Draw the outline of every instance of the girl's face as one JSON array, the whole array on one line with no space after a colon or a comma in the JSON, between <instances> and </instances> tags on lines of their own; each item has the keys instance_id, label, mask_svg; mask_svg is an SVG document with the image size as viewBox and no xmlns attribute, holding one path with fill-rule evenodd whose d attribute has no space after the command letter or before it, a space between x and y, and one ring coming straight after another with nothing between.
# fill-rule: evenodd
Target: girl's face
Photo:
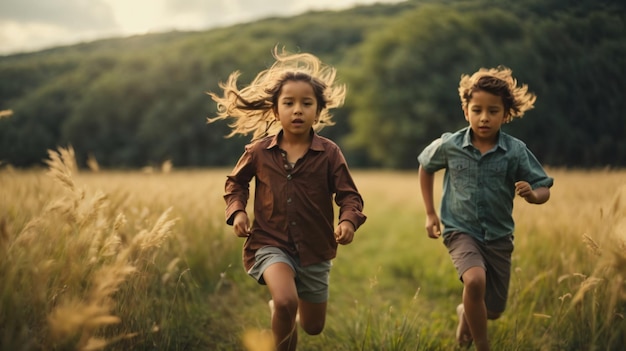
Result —
<instances>
[{"instance_id":1,"label":"girl's face","mask_svg":"<svg viewBox=\"0 0 626 351\"><path fill-rule=\"evenodd\" d=\"M288 81L283 84L276 109L275 108L276 118L280 121L285 136L301 136L308 137L310 131L313 125L318 122L317 102L312 85L305 81Z\"/></svg>"},{"instance_id":2,"label":"girl's face","mask_svg":"<svg viewBox=\"0 0 626 351\"><path fill-rule=\"evenodd\" d=\"M505 120L505 112L503 102L501 97L482 90L479 90L472 93L471 99L464 109L465 118L469 123L475 140L490 143L495 142L498 132Z\"/></svg>"}]
</instances>

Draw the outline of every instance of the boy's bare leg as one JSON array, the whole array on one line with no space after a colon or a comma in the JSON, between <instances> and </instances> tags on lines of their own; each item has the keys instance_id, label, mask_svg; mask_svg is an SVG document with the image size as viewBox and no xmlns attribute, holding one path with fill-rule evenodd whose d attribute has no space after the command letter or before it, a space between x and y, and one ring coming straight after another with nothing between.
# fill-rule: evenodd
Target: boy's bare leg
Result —
<instances>
[{"instance_id":1,"label":"boy's bare leg","mask_svg":"<svg viewBox=\"0 0 626 351\"><path fill-rule=\"evenodd\" d=\"M480 267L472 267L466 271L463 275L464 288L463 293L463 302L464 316L468 325L477 351L486 351L490 350L487 335L487 312L485 303L486 275L484 269Z\"/></svg>"},{"instance_id":2,"label":"boy's bare leg","mask_svg":"<svg viewBox=\"0 0 626 351\"><path fill-rule=\"evenodd\" d=\"M465 313L463 304L459 304L456 310L459 321L457 328L456 335L457 343L462 347L467 347L471 346L472 341L472 337L471 332L469 326L465 317Z\"/></svg>"},{"instance_id":3,"label":"boy's bare leg","mask_svg":"<svg viewBox=\"0 0 626 351\"><path fill-rule=\"evenodd\" d=\"M270 291L272 298L270 305L272 309L272 319L271 324L277 351L295 351L297 343L297 330L295 321L298 308L298 297L294 279L294 273L290 266L284 263L277 263L268 267L263 274L264 279Z\"/></svg>"}]
</instances>

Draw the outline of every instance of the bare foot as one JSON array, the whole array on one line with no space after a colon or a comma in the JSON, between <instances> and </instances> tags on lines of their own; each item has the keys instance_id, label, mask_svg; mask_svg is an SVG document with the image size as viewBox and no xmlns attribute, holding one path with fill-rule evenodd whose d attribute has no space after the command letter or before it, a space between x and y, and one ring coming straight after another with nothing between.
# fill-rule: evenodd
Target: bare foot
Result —
<instances>
[{"instance_id":1,"label":"bare foot","mask_svg":"<svg viewBox=\"0 0 626 351\"><path fill-rule=\"evenodd\" d=\"M458 344L462 347L470 348L473 340L469 326L466 321L464 312L464 308L463 304L459 304L456 309L457 315L459 319L459 323L456 332L456 339Z\"/></svg>"}]
</instances>

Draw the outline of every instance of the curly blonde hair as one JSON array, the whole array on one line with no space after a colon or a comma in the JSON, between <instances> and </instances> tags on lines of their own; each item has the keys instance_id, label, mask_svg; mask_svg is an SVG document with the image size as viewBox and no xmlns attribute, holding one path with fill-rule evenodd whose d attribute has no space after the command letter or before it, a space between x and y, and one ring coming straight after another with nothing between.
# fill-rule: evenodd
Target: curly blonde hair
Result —
<instances>
[{"instance_id":1,"label":"curly blonde hair","mask_svg":"<svg viewBox=\"0 0 626 351\"><path fill-rule=\"evenodd\" d=\"M528 86L525 84L517 87L517 81L512 75L512 70L503 66L489 69L485 68L480 69L472 75L462 75L458 89L463 109L466 109L472 97L472 94L477 91L485 91L501 97L502 99L505 111L505 122L509 122L516 118L522 118L525 112L533 108L536 100L536 95L528 91Z\"/></svg>"},{"instance_id":2,"label":"curly blonde hair","mask_svg":"<svg viewBox=\"0 0 626 351\"><path fill-rule=\"evenodd\" d=\"M249 85L241 89L237 89L237 80L240 75L239 71L232 72L225 83L220 82L219 86L223 91L223 97L208 91L208 93L217 104L218 113L216 117L207 119L207 123L230 118L235 119L228 125L233 129L226 137L231 137L237 134L247 135L253 133L252 140L256 140L269 135L276 135L280 129L280 124L276 122L276 114L277 102L285 83L291 81L304 81L310 83L313 88L317 103L318 123L313 126L314 130L318 131L326 126L334 124L329 109L339 107L344 103L346 91L346 85L336 83L336 70L332 67L324 64L314 55L307 53L298 53L294 54L286 52L284 48L280 53L276 46L272 52L276 62L268 69L261 71Z\"/></svg>"}]
</instances>

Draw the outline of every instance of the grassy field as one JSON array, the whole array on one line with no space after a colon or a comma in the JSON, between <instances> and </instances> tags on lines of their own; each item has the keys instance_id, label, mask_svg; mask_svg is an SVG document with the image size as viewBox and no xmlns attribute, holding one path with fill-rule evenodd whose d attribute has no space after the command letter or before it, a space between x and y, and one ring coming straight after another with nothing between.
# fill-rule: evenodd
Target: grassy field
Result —
<instances>
[{"instance_id":1,"label":"grassy field","mask_svg":"<svg viewBox=\"0 0 626 351\"><path fill-rule=\"evenodd\" d=\"M241 262L241 240L224 224L223 185L228 169L202 170L158 170L138 172L77 171L70 150L50 154L49 169L20 171L5 167L0 172L0 350L239 350L264 351L269 341L268 291L245 275ZM551 200L541 207L516 200L514 213L517 225L509 305L502 318L488 324L494 350L621 350L626 340L626 170L548 170L555 179ZM351 245L341 247L332 268L328 320L323 334L313 337L300 333L299 350L454 350L455 306L459 303L462 289L441 240L427 239L416 172L353 170L353 174L364 199L368 219ZM435 188L440 189L441 173Z\"/></svg>"}]
</instances>

